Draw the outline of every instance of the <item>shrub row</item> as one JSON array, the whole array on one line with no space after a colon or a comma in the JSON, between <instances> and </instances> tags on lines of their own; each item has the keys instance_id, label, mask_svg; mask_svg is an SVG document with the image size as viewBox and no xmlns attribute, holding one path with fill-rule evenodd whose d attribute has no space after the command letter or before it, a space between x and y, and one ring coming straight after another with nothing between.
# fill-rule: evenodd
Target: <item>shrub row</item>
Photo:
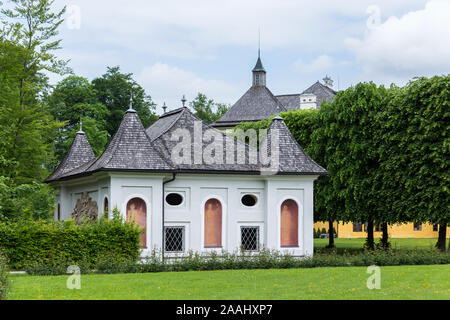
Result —
<instances>
[{"instance_id":1,"label":"shrub row","mask_svg":"<svg viewBox=\"0 0 450 320\"><path fill-rule=\"evenodd\" d=\"M136 225L124 222L119 219L106 220L101 218L100 221L77 225L72 221L57 222L49 221L24 221L8 223L0 223L0 247L9 259L9 268L17 270L22 270L36 263L52 265L59 265L63 261L72 264L79 264L91 267L95 267L99 257L109 254L132 261L136 261L140 255L139 239L140 231Z\"/></svg>"},{"instance_id":2,"label":"shrub row","mask_svg":"<svg viewBox=\"0 0 450 320\"><path fill-rule=\"evenodd\" d=\"M365 266L376 265L380 266L450 264L450 254L440 252L435 250L385 251L366 252L357 254L344 255L334 254L317 254L312 258L297 259L292 256L273 251L263 250L255 255L245 255L233 253L212 254L208 256L192 253L180 258L167 259L163 261L157 252L137 263L122 257L111 255L105 256L98 259L95 271L85 269L85 273L92 272L107 274L120 273L146 273L155 272L188 271L238 269L276 269L330 267L357 266ZM60 265L38 264L32 269L27 269L28 273L41 275L58 274L65 274L68 264Z\"/></svg>"}]
</instances>

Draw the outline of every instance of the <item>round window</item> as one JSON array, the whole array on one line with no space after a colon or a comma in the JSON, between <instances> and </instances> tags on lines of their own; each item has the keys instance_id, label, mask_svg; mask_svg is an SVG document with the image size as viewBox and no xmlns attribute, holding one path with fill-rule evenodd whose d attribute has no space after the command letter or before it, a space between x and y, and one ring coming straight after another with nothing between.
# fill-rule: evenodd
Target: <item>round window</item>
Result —
<instances>
[{"instance_id":1,"label":"round window","mask_svg":"<svg viewBox=\"0 0 450 320\"><path fill-rule=\"evenodd\" d=\"M253 195L247 194L249 195L245 195L241 198L241 202L244 206L248 207L252 207L256 205L257 201L257 197Z\"/></svg>"},{"instance_id":2,"label":"round window","mask_svg":"<svg viewBox=\"0 0 450 320\"><path fill-rule=\"evenodd\" d=\"M175 193L171 193L166 196L166 203L172 206L177 206L183 203L183 198L181 194Z\"/></svg>"}]
</instances>

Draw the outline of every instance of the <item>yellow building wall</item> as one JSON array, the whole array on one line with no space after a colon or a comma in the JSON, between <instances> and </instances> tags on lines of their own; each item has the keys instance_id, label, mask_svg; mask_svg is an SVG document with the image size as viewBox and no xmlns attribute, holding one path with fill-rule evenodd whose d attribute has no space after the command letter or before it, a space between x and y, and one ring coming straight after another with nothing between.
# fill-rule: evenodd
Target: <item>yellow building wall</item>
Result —
<instances>
[{"instance_id":1,"label":"yellow building wall","mask_svg":"<svg viewBox=\"0 0 450 320\"><path fill-rule=\"evenodd\" d=\"M419 231L414 231L414 223L408 223L404 224L396 224L388 226L388 231L389 237L394 238L438 238L438 231L433 231L433 225L429 223L425 223L421 225L422 229ZM334 222L333 225L338 235L338 238L366 238L367 234L363 225L362 232L353 232L353 223ZM324 227L328 232L328 222L317 222L313 225L315 230L320 229L321 231ZM374 230L374 237L379 239L382 235L381 231L378 232ZM447 238L450 238L450 226L447 229Z\"/></svg>"}]
</instances>

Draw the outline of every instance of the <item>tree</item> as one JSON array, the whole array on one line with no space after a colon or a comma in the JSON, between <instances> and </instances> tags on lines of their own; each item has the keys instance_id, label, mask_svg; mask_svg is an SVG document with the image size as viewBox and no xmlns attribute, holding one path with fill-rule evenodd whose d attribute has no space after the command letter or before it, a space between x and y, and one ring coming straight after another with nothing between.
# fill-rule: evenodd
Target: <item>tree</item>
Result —
<instances>
[{"instance_id":1,"label":"tree","mask_svg":"<svg viewBox=\"0 0 450 320\"><path fill-rule=\"evenodd\" d=\"M106 130L106 120L109 114L108 109L98 101L98 94L89 81L83 77L73 76L69 76L58 83L53 91L47 100L50 107L50 111L57 120L65 122L65 126L61 128L55 142L56 158L55 165L60 162L68 150L76 133L79 129L81 118L83 122L83 130L86 134L96 156L99 156L104 149L108 138L108 134Z\"/></svg>"},{"instance_id":2,"label":"tree","mask_svg":"<svg viewBox=\"0 0 450 320\"><path fill-rule=\"evenodd\" d=\"M106 107L109 113L106 118L106 129L110 138L116 132L126 111L130 106L130 101L132 97L132 106L137 112L144 126L147 127L157 120L155 112L156 108L156 104L152 101L150 96L146 94L144 89L133 79L131 73L120 73L120 67L115 67L108 67L106 73L100 77L93 80L92 84L97 93L98 101Z\"/></svg>"},{"instance_id":3,"label":"tree","mask_svg":"<svg viewBox=\"0 0 450 320\"><path fill-rule=\"evenodd\" d=\"M10 161L11 165L6 175L18 183L30 182L36 180L41 181L48 172L46 168L53 158L52 139L61 124L53 119L46 104L42 100L42 96L48 85L46 76L41 72L45 70L61 74L67 72L66 63L57 59L53 51L60 48L60 40L53 39L59 34L57 30L61 23L65 8L57 13L51 11L52 1L42 0L11 0L12 9L1 10L5 18L1 20L0 37L0 88L2 95L0 102L0 150L5 159Z\"/></svg>"},{"instance_id":4,"label":"tree","mask_svg":"<svg viewBox=\"0 0 450 320\"><path fill-rule=\"evenodd\" d=\"M208 99L203 93L199 93L196 97L190 104L191 108L194 110L194 114L203 121L209 124L213 123L224 115L229 109L229 105L219 103L215 103L213 99Z\"/></svg>"},{"instance_id":5,"label":"tree","mask_svg":"<svg viewBox=\"0 0 450 320\"><path fill-rule=\"evenodd\" d=\"M383 190L390 195L391 203L389 210L399 221L430 222L439 224L439 235L437 246L440 250L446 251L446 229L450 219L450 75L429 78L421 77L409 82L404 88L394 88L393 96L384 113L380 114L380 120L384 125L382 134L383 142L383 148L379 150L382 157Z\"/></svg>"},{"instance_id":6,"label":"tree","mask_svg":"<svg viewBox=\"0 0 450 320\"><path fill-rule=\"evenodd\" d=\"M319 114L319 125L313 133L313 145L317 149L313 154L317 156L323 154L323 162L329 173L328 177L323 178L324 184L319 187L318 199L324 198L318 201L318 209L330 214L340 211L340 218L344 221L367 221L367 239L366 244L369 249L374 250L374 241L373 232L374 222L380 223L391 222L393 217L389 213L385 206L385 194L380 192L381 183L378 177L380 167L379 150L381 141L380 136L380 129L381 125L376 116L386 105L389 97L384 87L378 87L372 83L361 83L339 92L332 103L322 104Z\"/></svg>"}]
</instances>

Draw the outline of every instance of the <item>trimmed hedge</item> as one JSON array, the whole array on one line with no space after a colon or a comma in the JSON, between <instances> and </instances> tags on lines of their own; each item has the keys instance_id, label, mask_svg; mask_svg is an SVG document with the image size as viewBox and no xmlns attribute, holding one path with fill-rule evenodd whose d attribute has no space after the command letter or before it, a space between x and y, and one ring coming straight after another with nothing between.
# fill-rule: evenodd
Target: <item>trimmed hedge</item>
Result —
<instances>
[{"instance_id":1,"label":"trimmed hedge","mask_svg":"<svg viewBox=\"0 0 450 320\"><path fill-rule=\"evenodd\" d=\"M286 254L282 254L276 251L263 250L255 255L243 255L239 253L223 253L219 255L215 253L207 256L192 252L184 257L162 260L160 253L154 252L154 254L138 263L113 255L104 256L99 259L95 270L85 270L84 273L96 272L102 274L127 273L171 272L182 271L221 270L240 269L277 269L300 268L333 267L362 266L379 265L377 266L416 265L450 264L450 254L440 252L436 250L419 250L399 251L395 250L387 251L364 252L359 254L343 255L334 253L324 254L317 254L312 258L298 259ZM38 264L35 268L26 270L29 274L40 275L49 275L64 274L67 266L43 264Z\"/></svg>"},{"instance_id":2,"label":"trimmed hedge","mask_svg":"<svg viewBox=\"0 0 450 320\"><path fill-rule=\"evenodd\" d=\"M79 226L75 224L72 220L60 222L46 221L24 221L9 223L0 223L0 247L9 259L9 268L17 270L22 270L36 263L45 264L59 264L63 261L72 264L79 264L94 267L100 257L111 254L132 261L137 261L140 253L139 236L141 232L135 224L124 222L119 219L106 220L101 218L98 222L85 223Z\"/></svg>"}]
</instances>

